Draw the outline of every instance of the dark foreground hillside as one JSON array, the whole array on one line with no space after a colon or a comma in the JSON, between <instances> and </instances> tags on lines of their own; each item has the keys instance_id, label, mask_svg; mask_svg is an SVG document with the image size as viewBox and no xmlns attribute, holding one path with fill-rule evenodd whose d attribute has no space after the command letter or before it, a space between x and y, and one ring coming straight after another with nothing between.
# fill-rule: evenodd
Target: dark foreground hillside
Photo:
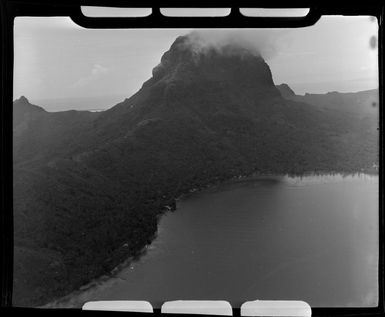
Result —
<instances>
[{"instance_id":1,"label":"dark foreground hillside","mask_svg":"<svg viewBox=\"0 0 385 317\"><path fill-rule=\"evenodd\" d=\"M49 113L21 98L14 102L14 206L15 228L15 266L14 305L40 305L80 287L92 279L107 273L123 260L140 255L142 248L156 236L158 216L175 205L175 198L193 188L199 188L237 176L255 173L291 174L341 172L346 173L375 171L374 167L378 162L378 133L373 123L355 114L316 107L303 102L285 99L274 85L269 67L259 55L234 46L218 51L213 49L197 52L189 46L188 37L179 37L163 56L161 62L153 71L153 75L136 94L106 111L98 113L71 111Z\"/></svg>"}]
</instances>

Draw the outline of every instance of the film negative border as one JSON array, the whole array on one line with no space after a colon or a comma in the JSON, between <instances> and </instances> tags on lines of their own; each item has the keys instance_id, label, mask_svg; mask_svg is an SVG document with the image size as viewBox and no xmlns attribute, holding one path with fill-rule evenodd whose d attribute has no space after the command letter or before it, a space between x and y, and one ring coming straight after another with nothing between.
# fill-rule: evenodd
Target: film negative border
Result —
<instances>
[{"instance_id":1,"label":"film negative border","mask_svg":"<svg viewBox=\"0 0 385 317\"><path fill-rule=\"evenodd\" d=\"M380 25L378 38L379 48L380 114L380 216L379 291L379 306L375 308L313 308L313 316L383 315L384 311L384 220L383 166L383 77L384 33L383 29L384 5L379 1L365 1L340 4L335 1L236 1L222 0L219 5L216 1L163 1L135 0L131 1L113 0L83 0L54 1L50 0L2 0L0 4L1 28L1 127L0 133L2 154L1 159L1 245L2 282L1 286L3 307L10 307L12 302L13 229L12 200L12 95L13 69L13 21L15 16L69 16L75 22L84 27L95 28L123 28L127 27L136 28L171 28L194 27L201 28L254 27L301 27L314 24L323 15L372 15L377 17ZM153 7L153 12L150 16L142 18L87 18L80 12L80 5L108 6L117 7ZM245 17L239 13L239 7L246 8L258 7L269 8L285 7L290 8L311 7L310 13L304 17L296 18L263 18ZM161 7L209 8L222 7L232 8L230 16L225 17L206 18L198 17L191 18L165 17L159 13ZM240 309L233 309L234 315L239 317ZM54 310L58 313L63 312L68 314L68 310ZM50 314L52 310L48 309L41 314ZM17 309L22 313L29 309ZM155 309L156 315L161 311Z\"/></svg>"}]
</instances>

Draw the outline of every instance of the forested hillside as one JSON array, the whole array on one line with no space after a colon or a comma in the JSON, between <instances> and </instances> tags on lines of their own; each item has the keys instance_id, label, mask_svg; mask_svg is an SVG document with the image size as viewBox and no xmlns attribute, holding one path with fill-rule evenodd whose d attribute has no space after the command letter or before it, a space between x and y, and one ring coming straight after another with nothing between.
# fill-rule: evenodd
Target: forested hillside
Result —
<instances>
[{"instance_id":1,"label":"forested hillside","mask_svg":"<svg viewBox=\"0 0 385 317\"><path fill-rule=\"evenodd\" d=\"M283 98L273 82L270 69L261 56L235 46L230 46L219 51L214 48L198 52L189 47L188 36L178 38L163 56L159 65L154 68L153 75L136 94L104 112L70 111L51 113L29 103L25 97L14 101L14 207L15 229L15 274L14 305L40 305L80 287L92 279L106 273L125 259L138 255L156 234L158 217L169 206L174 206L177 197L193 188L199 188L240 175L259 174L290 174L342 172L375 172L374 165L378 163L378 138L377 125L352 113L310 105L303 100Z\"/></svg>"}]
</instances>

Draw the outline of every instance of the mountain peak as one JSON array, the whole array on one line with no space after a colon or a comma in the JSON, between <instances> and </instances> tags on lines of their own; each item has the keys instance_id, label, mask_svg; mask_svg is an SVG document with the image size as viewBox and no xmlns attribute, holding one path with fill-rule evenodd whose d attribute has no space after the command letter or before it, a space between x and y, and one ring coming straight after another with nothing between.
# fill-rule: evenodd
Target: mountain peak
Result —
<instances>
[{"instance_id":1,"label":"mountain peak","mask_svg":"<svg viewBox=\"0 0 385 317\"><path fill-rule=\"evenodd\" d=\"M194 32L184 36L179 36L173 43L168 51L163 54L160 64L156 66L153 70L151 79L144 83L143 87L158 85L174 86L176 85L185 87L189 85L213 85L222 87L224 89L236 89L240 91L246 88L278 96L280 96L274 85L270 68L256 49L249 48L245 45L235 42L231 42L211 43L200 37Z\"/></svg>"},{"instance_id":2,"label":"mountain peak","mask_svg":"<svg viewBox=\"0 0 385 317\"><path fill-rule=\"evenodd\" d=\"M285 83L283 83L281 84L276 86L281 94L283 98L289 98L289 99L295 96L296 95L294 91L290 88L290 86Z\"/></svg>"},{"instance_id":3,"label":"mountain peak","mask_svg":"<svg viewBox=\"0 0 385 317\"><path fill-rule=\"evenodd\" d=\"M179 36L173 43L168 51L164 53L158 66L153 69L155 73L162 67L166 68L180 63L189 64L196 66L210 62L214 60L219 61L229 61L234 62L247 61L260 62L264 60L257 51L239 43L235 42L221 42L221 44L209 42L200 37L196 31L184 36ZM206 64L205 67L210 66Z\"/></svg>"},{"instance_id":4,"label":"mountain peak","mask_svg":"<svg viewBox=\"0 0 385 317\"><path fill-rule=\"evenodd\" d=\"M19 98L14 101L16 102L21 102L19 103L29 104L29 100L23 95L19 97Z\"/></svg>"},{"instance_id":5,"label":"mountain peak","mask_svg":"<svg viewBox=\"0 0 385 317\"><path fill-rule=\"evenodd\" d=\"M41 114L46 112L42 107L31 104L25 96L21 96L21 97L13 101L13 116L14 126L16 126L20 123L31 118L33 118Z\"/></svg>"}]
</instances>

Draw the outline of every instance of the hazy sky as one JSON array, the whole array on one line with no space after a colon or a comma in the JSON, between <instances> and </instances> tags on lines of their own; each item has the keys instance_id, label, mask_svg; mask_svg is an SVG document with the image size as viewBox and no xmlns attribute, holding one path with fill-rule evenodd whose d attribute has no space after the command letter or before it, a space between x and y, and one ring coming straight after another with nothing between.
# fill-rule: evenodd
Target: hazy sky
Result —
<instances>
[{"instance_id":1,"label":"hazy sky","mask_svg":"<svg viewBox=\"0 0 385 317\"><path fill-rule=\"evenodd\" d=\"M20 17L15 20L14 98L24 95L32 101L45 99L117 96L117 103L123 96L129 97L139 89L144 81L151 77L152 68L158 64L162 55L170 46L177 36L189 33L190 29L101 30L84 29L73 23L69 18L57 17ZM306 92L321 93L332 91L347 92L378 88L377 49L372 49L369 43L371 37L377 34L377 21L368 17L339 17L323 17L315 26L298 29L269 29L261 31L249 30L240 31L252 41L263 39L262 53L271 68L275 84L288 83L298 95Z\"/></svg>"}]
</instances>

